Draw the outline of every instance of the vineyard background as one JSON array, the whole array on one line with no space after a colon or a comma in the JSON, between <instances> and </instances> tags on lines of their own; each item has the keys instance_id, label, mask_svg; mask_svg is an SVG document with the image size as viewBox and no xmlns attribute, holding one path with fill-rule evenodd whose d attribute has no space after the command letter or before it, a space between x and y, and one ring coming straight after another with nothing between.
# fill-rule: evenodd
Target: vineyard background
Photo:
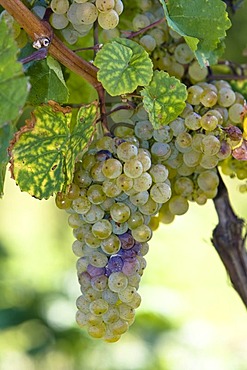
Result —
<instances>
[{"instance_id":1,"label":"vineyard background","mask_svg":"<svg viewBox=\"0 0 247 370\"><path fill-rule=\"evenodd\" d=\"M150 251L147 257L148 266L144 274L140 290L142 297L142 305L137 311L136 321L127 334L116 344L101 343L91 339L76 326L74 318L75 310L75 300L79 292L74 265L76 260L71 251L72 234L67 224L67 216L54 206L54 199L39 201L20 191L12 180L8 178L5 185L5 195L0 205L0 280L1 288L0 311L0 370L32 370L46 369L67 370L78 369L97 370L99 366L103 370L192 370L200 368L200 370L246 370L247 358L247 343L246 334L247 328L246 311L239 297L231 287L224 268L210 242L211 234L217 222L217 218L212 201L202 208L191 203L189 212L182 217L178 217L171 225L162 225L155 233L150 243ZM233 27L228 33L226 57L236 62L243 62L247 59L241 55L242 50L247 47L245 35L247 31L246 19L247 5L245 1L245 6L233 17ZM235 210L240 217L247 218L246 195L237 191L238 181L226 179Z\"/></svg>"}]
</instances>

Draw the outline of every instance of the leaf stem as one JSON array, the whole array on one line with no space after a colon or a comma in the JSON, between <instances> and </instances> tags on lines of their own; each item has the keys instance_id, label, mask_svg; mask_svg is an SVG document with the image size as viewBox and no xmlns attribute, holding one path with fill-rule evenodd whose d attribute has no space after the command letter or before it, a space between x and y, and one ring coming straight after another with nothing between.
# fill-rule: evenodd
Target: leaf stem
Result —
<instances>
[{"instance_id":1,"label":"leaf stem","mask_svg":"<svg viewBox=\"0 0 247 370\"><path fill-rule=\"evenodd\" d=\"M123 31L122 33L126 38L130 39L135 37L139 35L140 34L144 33L148 30L153 28L162 23L165 21L165 18L162 18L158 20L143 28L139 30L134 32L128 31Z\"/></svg>"}]
</instances>

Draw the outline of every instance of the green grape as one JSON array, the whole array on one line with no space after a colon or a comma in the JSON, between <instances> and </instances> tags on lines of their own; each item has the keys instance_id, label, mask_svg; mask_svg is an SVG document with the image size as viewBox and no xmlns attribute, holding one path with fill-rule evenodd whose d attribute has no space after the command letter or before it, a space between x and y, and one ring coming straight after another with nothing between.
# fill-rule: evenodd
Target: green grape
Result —
<instances>
[{"instance_id":1,"label":"green grape","mask_svg":"<svg viewBox=\"0 0 247 370\"><path fill-rule=\"evenodd\" d=\"M177 195L181 195L182 197L186 197L193 193L194 188L194 184L192 180L190 178L186 177L180 177L175 181L174 185L174 189Z\"/></svg>"},{"instance_id":2,"label":"green grape","mask_svg":"<svg viewBox=\"0 0 247 370\"><path fill-rule=\"evenodd\" d=\"M93 184L92 186L91 184L87 191L87 197L90 202L94 204L99 204L103 203L106 199L106 196L103 190L103 188L102 186L97 184Z\"/></svg>"},{"instance_id":3,"label":"green grape","mask_svg":"<svg viewBox=\"0 0 247 370\"><path fill-rule=\"evenodd\" d=\"M207 135L202 139L201 144L202 151L205 155L210 156L216 155L219 151L221 147L221 145L220 141L216 136L212 135Z\"/></svg>"},{"instance_id":4,"label":"green grape","mask_svg":"<svg viewBox=\"0 0 247 370\"><path fill-rule=\"evenodd\" d=\"M92 179L96 182L101 182L105 180L106 179L102 171L102 167L103 169L104 162L96 162L92 167L90 172L91 178Z\"/></svg>"},{"instance_id":5,"label":"green grape","mask_svg":"<svg viewBox=\"0 0 247 370\"><path fill-rule=\"evenodd\" d=\"M127 304L125 303L123 303L119 305L119 314L121 319L126 320L130 320L134 319L135 315L135 310ZM132 289L134 289L133 287Z\"/></svg>"},{"instance_id":6,"label":"green grape","mask_svg":"<svg viewBox=\"0 0 247 370\"><path fill-rule=\"evenodd\" d=\"M211 191L217 188L219 184L219 178L216 172L209 170L203 172L198 176L197 181L198 185L204 192Z\"/></svg>"},{"instance_id":7,"label":"green grape","mask_svg":"<svg viewBox=\"0 0 247 370\"><path fill-rule=\"evenodd\" d=\"M121 174L116 180L116 184L118 188L122 191L128 191L133 188L133 179L129 177L124 174Z\"/></svg>"},{"instance_id":8,"label":"green grape","mask_svg":"<svg viewBox=\"0 0 247 370\"><path fill-rule=\"evenodd\" d=\"M72 245L72 250L74 254L78 257L83 257L84 255L84 248L83 250L85 243L83 242L78 241L80 240L75 240Z\"/></svg>"},{"instance_id":9,"label":"green grape","mask_svg":"<svg viewBox=\"0 0 247 370\"><path fill-rule=\"evenodd\" d=\"M89 263L93 266L98 267L105 267L107 265L108 261L108 259L105 254L102 253L97 251L94 251L89 255L88 259Z\"/></svg>"},{"instance_id":10,"label":"green grape","mask_svg":"<svg viewBox=\"0 0 247 370\"><path fill-rule=\"evenodd\" d=\"M82 167L85 171L86 170L90 171L92 167L96 162L95 155L92 153L85 153L82 158L82 163L81 161Z\"/></svg>"},{"instance_id":11,"label":"green grape","mask_svg":"<svg viewBox=\"0 0 247 370\"><path fill-rule=\"evenodd\" d=\"M103 136L96 141L95 146L98 151L103 150L107 150L111 152L114 152L115 148L115 144L113 138L112 138L108 136Z\"/></svg>"},{"instance_id":12,"label":"green grape","mask_svg":"<svg viewBox=\"0 0 247 370\"><path fill-rule=\"evenodd\" d=\"M142 140L148 140L152 138L153 132L153 127L149 120L143 120L145 121L140 121L135 124L135 129L134 127L135 135Z\"/></svg>"},{"instance_id":13,"label":"green grape","mask_svg":"<svg viewBox=\"0 0 247 370\"><path fill-rule=\"evenodd\" d=\"M171 154L171 148L169 144L165 143L155 142L151 147L151 149L152 159L157 162L158 162L161 160L166 160Z\"/></svg>"},{"instance_id":14,"label":"green grape","mask_svg":"<svg viewBox=\"0 0 247 370\"><path fill-rule=\"evenodd\" d=\"M106 12L114 8L115 2L114 0L96 0L95 5L100 12Z\"/></svg>"},{"instance_id":15,"label":"green grape","mask_svg":"<svg viewBox=\"0 0 247 370\"><path fill-rule=\"evenodd\" d=\"M82 215L82 219L86 222L92 224L100 220L104 217L104 212L99 206L92 204L90 209L87 213Z\"/></svg>"},{"instance_id":16,"label":"green grape","mask_svg":"<svg viewBox=\"0 0 247 370\"><path fill-rule=\"evenodd\" d=\"M139 206L139 211L144 215L155 215L157 212L159 207L157 203L150 197L149 197L148 201L143 205Z\"/></svg>"},{"instance_id":17,"label":"green grape","mask_svg":"<svg viewBox=\"0 0 247 370\"><path fill-rule=\"evenodd\" d=\"M123 1L119 0L115 0L115 4L114 9L116 11L118 15L122 14L124 8Z\"/></svg>"},{"instance_id":18,"label":"green grape","mask_svg":"<svg viewBox=\"0 0 247 370\"><path fill-rule=\"evenodd\" d=\"M93 23L91 24L73 24L73 28L78 32L80 37L86 36L92 28L93 27Z\"/></svg>"},{"instance_id":19,"label":"green grape","mask_svg":"<svg viewBox=\"0 0 247 370\"><path fill-rule=\"evenodd\" d=\"M120 335L124 333L128 330L129 326L127 322L121 319L119 319L119 320L115 322L110 325L110 329L113 335Z\"/></svg>"},{"instance_id":20,"label":"green grape","mask_svg":"<svg viewBox=\"0 0 247 370\"><path fill-rule=\"evenodd\" d=\"M146 51L151 52L156 48L157 44L156 45L156 40L150 35L147 34L147 35L142 36L139 41L142 46L143 46Z\"/></svg>"},{"instance_id":21,"label":"green grape","mask_svg":"<svg viewBox=\"0 0 247 370\"><path fill-rule=\"evenodd\" d=\"M128 278L121 272L112 272L108 279L108 285L111 291L118 293L122 291L127 288L128 282Z\"/></svg>"},{"instance_id":22,"label":"green grape","mask_svg":"<svg viewBox=\"0 0 247 370\"><path fill-rule=\"evenodd\" d=\"M154 38L156 42L157 46L159 46L163 44L167 39L165 32L162 29L156 28L152 29L151 29L148 34Z\"/></svg>"},{"instance_id":23,"label":"green grape","mask_svg":"<svg viewBox=\"0 0 247 370\"><path fill-rule=\"evenodd\" d=\"M99 291L94 290L93 288L89 287L88 289L84 291L83 295L86 300L90 302L91 302L97 299L101 298L101 292Z\"/></svg>"},{"instance_id":24,"label":"green grape","mask_svg":"<svg viewBox=\"0 0 247 370\"><path fill-rule=\"evenodd\" d=\"M167 180L169 172L168 171L166 167L162 164L154 164L156 165L152 165L149 171L149 175L150 174L152 179L154 183L161 183Z\"/></svg>"},{"instance_id":25,"label":"green grape","mask_svg":"<svg viewBox=\"0 0 247 370\"><path fill-rule=\"evenodd\" d=\"M94 236L100 239L105 239L109 237L111 235L112 231L112 227L111 223L107 220L103 219L95 223L92 227L92 232Z\"/></svg>"},{"instance_id":26,"label":"green grape","mask_svg":"<svg viewBox=\"0 0 247 370\"><path fill-rule=\"evenodd\" d=\"M128 219L130 215L130 208L125 204L121 202L117 202L112 205L110 209L110 213L111 217L114 221L119 223L123 223L128 220Z\"/></svg>"},{"instance_id":27,"label":"green grape","mask_svg":"<svg viewBox=\"0 0 247 370\"><path fill-rule=\"evenodd\" d=\"M191 62L194 58L194 54L187 44L186 43L182 43L178 45L177 45L174 51L174 55L177 62L183 64L187 64Z\"/></svg>"},{"instance_id":28,"label":"green grape","mask_svg":"<svg viewBox=\"0 0 247 370\"><path fill-rule=\"evenodd\" d=\"M115 305L118 302L119 298L117 293L115 292L114 292L108 288L106 288L106 290L105 288L103 292L102 290L102 297L109 305L109 310L111 306L111 305ZM108 278L107 281L108 283Z\"/></svg>"},{"instance_id":29,"label":"green grape","mask_svg":"<svg viewBox=\"0 0 247 370\"><path fill-rule=\"evenodd\" d=\"M132 212L128 220L128 226L130 230L132 230L136 228L144 223L144 218L141 212L135 211L137 212Z\"/></svg>"},{"instance_id":30,"label":"green grape","mask_svg":"<svg viewBox=\"0 0 247 370\"><path fill-rule=\"evenodd\" d=\"M148 200L149 199L149 195L148 191L142 191L142 192L132 195L129 197L130 201L136 206L144 205Z\"/></svg>"},{"instance_id":31,"label":"green grape","mask_svg":"<svg viewBox=\"0 0 247 370\"><path fill-rule=\"evenodd\" d=\"M195 167L187 166L183 161L182 165L180 165L177 169L177 173L181 176L189 176L193 174L195 169Z\"/></svg>"},{"instance_id":32,"label":"green grape","mask_svg":"<svg viewBox=\"0 0 247 370\"><path fill-rule=\"evenodd\" d=\"M208 88L204 90L200 97L200 102L206 107L212 107L217 103L218 97L217 93L214 91Z\"/></svg>"},{"instance_id":33,"label":"green grape","mask_svg":"<svg viewBox=\"0 0 247 370\"><path fill-rule=\"evenodd\" d=\"M121 244L120 239L116 236L118 235L112 234L110 237L101 241L101 248L103 252L110 255L115 254L118 252L121 246Z\"/></svg>"},{"instance_id":34,"label":"green grape","mask_svg":"<svg viewBox=\"0 0 247 370\"><path fill-rule=\"evenodd\" d=\"M102 188L107 197L111 198L115 198L121 194L122 189L118 186L117 181L118 180L105 180L102 185Z\"/></svg>"},{"instance_id":35,"label":"green grape","mask_svg":"<svg viewBox=\"0 0 247 370\"><path fill-rule=\"evenodd\" d=\"M76 171L74 175L74 180L73 180L75 184L76 184L81 188L86 188L91 184L92 180L92 179L89 172L83 169L80 169Z\"/></svg>"},{"instance_id":36,"label":"green grape","mask_svg":"<svg viewBox=\"0 0 247 370\"><path fill-rule=\"evenodd\" d=\"M169 208L170 212L174 215L181 215L185 214L188 210L189 208L189 204L188 202L183 196L178 195L172 197L169 202Z\"/></svg>"},{"instance_id":37,"label":"green grape","mask_svg":"<svg viewBox=\"0 0 247 370\"><path fill-rule=\"evenodd\" d=\"M131 301L136 292L136 288L130 285L129 284L126 288L118 293L119 298L122 302L127 303ZM123 305L119 305L120 315L121 319L122 318L124 317L121 317L121 306Z\"/></svg>"},{"instance_id":38,"label":"green grape","mask_svg":"<svg viewBox=\"0 0 247 370\"><path fill-rule=\"evenodd\" d=\"M202 81L207 77L208 71L206 67L201 67L198 62L194 61L189 67L188 69L188 73L191 80L196 82L201 81Z\"/></svg>"},{"instance_id":39,"label":"green grape","mask_svg":"<svg viewBox=\"0 0 247 370\"><path fill-rule=\"evenodd\" d=\"M191 85L187 90L188 94L187 98L187 102L193 105L199 105L200 103L200 98L203 92L203 88L198 85Z\"/></svg>"},{"instance_id":40,"label":"green grape","mask_svg":"<svg viewBox=\"0 0 247 370\"><path fill-rule=\"evenodd\" d=\"M76 305L78 309L79 310L81 311L79 312L85 313L89 313L89 306L90 302L87 301L83 295L82 295L78 297L76 301Z\"/></svg>"},{"instance_id":41,"label":"green grape","mask_svg":"<svg viewBox=\"0 0 247 370\"><path fill-rule=\"evenodd\" d=\"M103 295L103 294L106 290L108 285L108 280L106 276L104 275L98 275L100 276L96 276L91 279L91 285L94 290L101 293L102 294L102 298L107 301Z\"/></svg>"},{"instance_id":42,"label":"green grape","mask_svg":"<svg viewBox=\"0 0 247 370\"><path fill-rule=\"evenodd\" d=\"M119 22L119 16L117 12L113 9L111 10L103 13L99 13L98 20L99 25L104 29L108 30L116 28Z\"/></svg>"},{"instance_id":43,"label":"green grape","mask_svg":"<svg viewBox=\"0 0 247 370\"><path fill-rule=\"evenodd\" d=\"M76 321L79 326L79 327L83 328L83 327L87 326L88 322L88 314L86 313L80 312L82 311L77 311L76 316Z\"/></svg>"},{"instance_id":44,"label":"green grape","mask_svg":"<svg viewBox=\"0 0 247 370\"><path fill-rule=\"evenodd\" d=\"M235 103L230 107L228 113L229 111L229 119L234 123L241 123L242 121L242 115L244 111L244 107L243 104L237 103Z\"/></svg>"},{"instance_id":45,"label":"green grape","mask_svg":"<svg viewBox=\"0 0 247 370\"><path fill-rule=\"evenodd\" d=\"M146 150L142 148L141 147L138 151L138 153L136 159L140 161L142 164L143 168L143 172L145 172L149 170L151 166L151 154Z\"/></svg>"},{"instance_id":46,"label":"green grape","mask_svg":"<svg viewBox=\"0 0 247 370\"><path fill-rule=\"evenodd\" d=\"M133 159L126 161L124 164L124 171L125 175L133 179L138 177L142 174L143 170L143 166L141 162L139 160L135 159Z\"/></svg>"},{"instance_id":47,"label":"green grape","mask_svg":"<svg viewBox=\"0 0 247 370\"><path fill-rule=\"evenodd\" d=\"M170 123L170 127L172 130L174 136L178 136L181 133L185 132L186 130L184 119L180 117L178 117L178 118Z\"/></svg>"},{"instance_id":48,"label":"green grape","mask_svg":"<svg viewBox=\"0 0 247 370\"><path fill-rule=\"evenodd\" d=\"M55 199L56 206L60 209L68 209L71 207L72 201L65 195L67 194L61 193L63 192L58 192Z\"/></svg>"},{"instance_id":49,"label":"green grape","mask_svg":"<svg viewBox=\"0 0 247 370\"><path fill-rule=\"evenodd\" d=\"M133 26L133 30L136 31L137 31L150 25L150 21L148 17L144 15L140 14L139 14L135 16L132 22Z\"/></svg>"},{"instance_id":50,"label":"green grape","mask_svg":"<svg viewBox=\"0 0 247 370\"><path fill-rule=\"evenodd\" d=\"M211 131L215 130L218 125L218 119L214 114L209 111L203 115L200 120L200 123L203 129L207 131Z\"/></svg>"},{"instance_id":51,"label":"green grape","mask_svg":"<svg viewBox=\"0 0 247 370\"><path fill-rule=\"evenodd\" d=\"M73 200L72 205L73 208L75 212L77 212L79 214L85 214L90 211L91 207L91 203L89 199L85 196L81 196L76 199Z\"/></svg>"},{"instance_id":52,"label":"green grape","mask_svg":"<svg viewBox=\"0 0 247 370\"><path fill-rule=\"evenodd\" d=\"M50 18L49 20L52 27L58 30L60 30L66 28L69 23L69 21L67 17L63 14L61 14L53 13Z\"/></svg>"},{"instance_id":53,"label":"green grape","mask_svg":"<svg viewBox=\"0 0 247 370\"><path fill-rule=\"evenodd\" d=\"M82 3L77 5L76 15L77 17L77 21L71 23L80 24L91 24L95 22L98 16L98 12L96 7L94 4L87 2L86 3Z\"/></svg>"},{"instance_id":54,"label":"green grape","mask_svg":"<svg viewBox=\"0 0 247 370\"><path fill-rule=\"evenodd\" d=\"M175 215L171 212L169 208L169 204L167 203L166 203L162 205L159 211L158 217L160 222L165 224L169 224L173 222L175 217Z\"/></svg>"},{"instance_id":55,"label":"green grape","mask_svg":"<svg viewBox=\"0 0 247 370\"><path fill-rule=\"evenodd\" d=\"M199 134L195 134L192 138L192 141L191 146L193 150L199 153L202 153L202 141L205 137L205 135L200 133Z\"/></svg>"},{"instance_id":56,"label":"green grape","mask_svg":"<svg viewBox=\"0 0 247 370\"><path fill-rule=\"evenodd\" d=\"M169 185L165 183L157 183L153 185L150 190L150 195L153 200L157 203L165 203L170 199L171 195L171 189Z\"/></svg>"},{"instance_id":57,"label":"green grape","mask_svg":"<svg viewBox=\"0 0 247 370\"><path fill-rule=\"evenodd\" d=\"M236 98L234 91L229 87L230 88L224 87L226 88L222 87L218 92L218 104L224 107L230 107L235 102Z\"/></svg>"},{"instance_id":58,"label":"green grape","mask_svg":"<svg viewBox=\"0 0 247 370\"><path fill-rule=\"evenodd\" d=\"M90 312L96 316L100 316L107 312L109 306L107 302L104 299L100 298L95 300L89 304L89 308Z\"/></svg>"},{"instance_id":59,"label":"green grape","mask_svg":"<svg viewBox=\"0 0 247 370\"><path fill-rule=\"evenodd\" d=\"M134 179L133 186L133 187L136 191L143 192L147 190L151 187L152 183L152 178L150 174L146 172L143 172L139 177Z\"/></svg>"},{"instance_id":60,"label":"green grape","mask_svg":"<svg viewBox=\"0 0 247 370\"><path fill-rule=\"evenodd\" d=\"M186 148L190 148L191 146L192 140L192 136L187 132L182 132L178 134L175 141L175 144L177 148L179 147L183 149Z\"/></svg>"},{"instance_id":61,"label":"green grape","mask_svg":"<svg viewBox=\"0 0 247 370\"><path fill-rule=\"evenodd\" d=\"M102 172L105 177L110 179L114 179L118 177L119 177L122 172L122 165L120 161L116 159L112 158L108 158L104 163L102 167Z\"/></svg>"},{"instance_id":62,"label":"green grape","mask_svg":"<svg viewBox=\"0 0 247 370\"><path fill-rule=\"evenodd\" d=\"M164 142L168 143L172 140L173 136L173 133L170 126L167 125L153 131L153 137L156 141L160 142Z\"/></svg>"},{"instance_id":63,"label":"green grape","mask_svg":"<svg viewBox=\"0 0 247 370\"><path fill-rule=\"evenodd\" d=\"M131 231L133 237L136 241L141 242L146 242L150 240L152 236L152 231L149 226L148 226L144 224L142 225L141 225Z\"/></svg>"},{"instance_id":64,"label":"green grape","mask_svg":"<svg viewBox=\"0 0 247 370\"><path fill-rule=\"evenodd\" d=\"M64 14L68 11L69 7L69 1L67 0L51 0L50 5L51 8L54 13L60 14Z\"/></svg>"},{"instance_id":65,"label":"green grape","mask_svg":"<svg viewBox=\"0 0 247 370\"><path fill-rule=\"evenodd\" d=\"M84 238L86 245L90 247L90 248L97 249L101 244L101 239L100 239L93 234L92 232L88 232L84 237Z\"/></svg>"},{"instance_id":66,"label":"green grape","mask_svg":"<svg viewBox=\"0 0 247 370\"><path fill-rule=\"evenodd\" d=\"M137 291L134 296L130 302L128 302L128 306L129 306L135 309L139 307L141 303L141 297L139 293Z\"/></svg>"},{"instance_id":67,"label":"green grape","mask_svg":"<svg viewBox=\"0 0 247 370\"><path fill-rule=\"evenodd\" d=\"M184 121L186 128L190 129L191 130L197 130L201 128L201 117L198 113L194 112L190 112L185 118L185 121Z\"/></svg>"},{"instance_id":68,"label":"green grape","mask_svg":"<svg viewBox=\"0 0 247 370\"><path fill-rule=\"evenodd\" d=\"M128 108L130 107L129 106L123 107L123 105L122 103L118 103L114 105L113 104L111 111L111 117L112 119L115 123L124 122L132 117L133 113L133 110ZM117 133L113 133L117 136L119 135ZM121 127L120 125L119 127Z\"/></svg>"},{"instance_id":69,"label":"green grape","mask_svg":"<svg viewBox=\"0 0 247 370\"><path fill-rule=\"evenodd\" d=\"M118 307L110 306L109 307L108 311L104 314L102 315L103 321L107 324L113 323L119 320L120 316Z\"/></svg>"},{"instance_id":70,"label":"green grape","mask_svg":"<svg viewBox=\"0 0 247 370\"><path fill-rule=\"evenodd\" d=\"M189 151L183 154L183 158L184 164L188 167L194 167L200 164L201 159L201 155L202 156L200 152L197 152L192 149L192 150Z\"/></svg>"},{"instance_id":71,"label":"green grape","mask_svg":"<svg viewBox=\"0 0 247 370\"><path fill-rule=\"evenodd\" d=\"M216 167L218 165L219 159L216 155L208 155L204 154L206 155L202 155L200 163L200 166L206 169L212 169Z\"/></svg>"},{"instance_id":72,"label":"green grape","mask_svg":"<svg viewBox=\"0 0 247 370\"><path fill-rule=\"evenodd\" d=\"M117 148L117 155L120 160L125 161L129 160L137 156L138 152L138 148L136 146L129 142L122 142Z\"/></svg>"},{"instance_id":73,"label":"green grape","mask_svg":"<svg viewBox=\"0 0 247 370\"><path fill-rule=\"evenodd\" d=\"M89 261L87 257L83 256L84 257L79 258L77 261L76 267L78 275L79 274L80 274L87 271L88 265L89 265Z\"/></svg>"}]
</instances>

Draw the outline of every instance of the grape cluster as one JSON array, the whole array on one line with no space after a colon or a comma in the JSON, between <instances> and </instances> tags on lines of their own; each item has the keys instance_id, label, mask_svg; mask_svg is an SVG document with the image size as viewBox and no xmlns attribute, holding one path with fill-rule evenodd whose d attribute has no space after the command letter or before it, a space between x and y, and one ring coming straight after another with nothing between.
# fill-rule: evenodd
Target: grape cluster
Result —
<instances>
[{"instance_id":1,"label":"grape cluster","mask_svg":"<svg viewBox=\"0 0 247 370\"><path fill-rule=\"evenodd\" d=\"M148 226L151 217L158 212L162 204L168 201L171 195L171 188L167 180L168 172L165 166L160 164L152 164L151 153L140 146L136 138L129 136L125 138L104 136L91 144L88 150L76 165L73 183L66 194L58 193L56 199L57 207L66 209L70 213L69 224L73 229L76 240L73 244L73 251L79 258L77 264L78 277L82 294L77 301L78 312L76 318L80 327L87 327L89 335L95 338L102 338L109 342L117 341L134 321L135 310L140 304L141 298L138 292L139 282L146 264L144 257L148 250L148 242L152 236L152 229Z\"/></svg>"},{"instance_id":2,"label":"grape cluster","mask_svg":"<svg viewBox=\"0 0 247 370\"><path fill-rule=\"evenodd\" d=\"M119 16L123 10L123 2L120 0L97 0L93 1L83 0L74 0L71 2L68 0L51 0L50 5L53 12L50 18L50 22L53 28L57 30L60 30L64 38L68 43L72 44L76 43L79 38L87 35L97 20L100 27L105 30L111 30L116 28L119 22Z\"/></svg>"},{"instance_id":3,"label":"grape cluster","mask_svg":"<svg viewBox=\"0 0 247 370\"><path fill-rule=\"evenodd\" d=\"M205 67L201 67L197 61L194 54L185 41L183 37L169 27L165 19L162 23L158 24L145 32L145 34L138 35L134 40L141 44L151 56L154 64L155 69L163 70L181 80L188 80L193 83L201 82L208 76L208 69ZM138 2L137 6L138 6L141 12L132 18L132 24L129 25L130 29L137 31L149 26L160 19L164 19L164 13L159 1L155 0L143 0Z\"/></svg>"},{"instance_id":4,"label":"grape cluster","mask_svg":"<svg viewBox=\"0 0 247 370\"><path fill-rule=\"evenodd\" d=\"M219 180L217 169L219 165L224 173L233 176L233 172L240 179L246 179L246 167L243 162L234 158L234 153L243 142L243 130L242 119L245 108L245 101L242 95L233 91L229 83L225 81L216 81L212 83L201 82L188 88L188 96L186 106L180 116L168 125L155 130L148 119L147 114L141 105L136 111L126 110L120 110L112 113L112 118L115 123L120 125L116 132L121 137L121 130L125 136L127 134L136 136L143 146L152 153L152 161L166 167L172 191L172 196L160 209L158 215L152 218L149 225L153 230L158 227L159 222L171 223L176 215L182 215L188 211L190 201L202 205L217 195ZM125 128L121 127L121 121L131 127ZM117 109L119 105L114 105L113 110ZM245 185L240 187L244 191Z\"/></svg>"}]
</instances>

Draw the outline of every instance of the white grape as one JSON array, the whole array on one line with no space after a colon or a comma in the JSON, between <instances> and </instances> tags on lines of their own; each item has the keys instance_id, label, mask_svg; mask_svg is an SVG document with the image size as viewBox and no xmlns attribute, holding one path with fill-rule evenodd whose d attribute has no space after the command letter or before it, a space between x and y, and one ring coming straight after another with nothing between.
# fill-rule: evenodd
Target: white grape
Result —
<instances>
[{"instance_id":1,"label":"white grape","mask_svg":"<svg viewBox=\"0 0 247 370\"><path fill-rule=\"evenodd\" d=\"M103 28L103 29L108 30L116 28L119 22L119 16L117 12L113 9L111 10L103 13L99 13L98 20L99 25Z\"/></svg>"}]
</instances>

